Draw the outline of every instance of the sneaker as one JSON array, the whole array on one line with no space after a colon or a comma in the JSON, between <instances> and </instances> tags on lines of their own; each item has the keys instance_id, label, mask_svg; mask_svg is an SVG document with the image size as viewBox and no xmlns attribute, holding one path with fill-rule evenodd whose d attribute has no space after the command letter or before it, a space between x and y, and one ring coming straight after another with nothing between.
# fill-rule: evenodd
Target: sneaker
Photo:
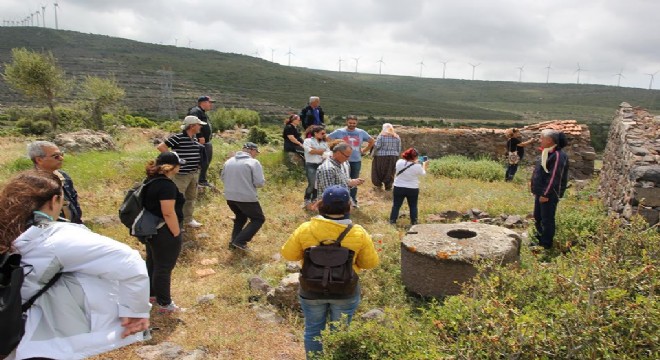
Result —
<instances>
[{"instance_id":1,"label":"sneaker","mask_svg":"<svg viewBox=\"0 0 660 360\"><path fill-rule=\"evenodd\" d=\"M203 181L205 182L200 182L199 181L198 186L207 187L212 187L212 185L207 181Z\"/></svg>"},{"instance_id":2,"label":"sneaker","mask_svg":"<svg viewBox=\"0 0 660 360\"><path fill-rule=\"evenodd\" d=\"M247 253L254 253L254 251L246 245L241 245L233 243L230 243L230 249L233 250L240 250Z\"/></svg>"},{"instance_id":3,"label":"sneaker","mask_svg":"<svg viewBox=\"0 0 660 360\"><path fill-rule=\"evenodd\" d=\"M156 304L157 302L156 297L154 296L150 296L149 299L149 303L152 304Z\"/></svg>"},{"instance_id":4,"label":"sneaker","mask_svg":"<svg viewBox=\"0 0 660 360\"><path fill-rule=\"evenodd\" d=\"M191 227L192 228L199 228L203 225L202 224L193 219L188 224L187 222L187 226Z\"/></svg>"},{"instance_id":5,"label":"sneaker","mask_svg":"<svg viewBox=\"0 0 660 360\"><path fill-rule=\"evenodd\" d=\"M178 306L172 301L170 304L164 306L162 305L157 305L158 313L163 314L168 314L181 312L185 312L187 310Z\"/></svg>"}]
</instances>

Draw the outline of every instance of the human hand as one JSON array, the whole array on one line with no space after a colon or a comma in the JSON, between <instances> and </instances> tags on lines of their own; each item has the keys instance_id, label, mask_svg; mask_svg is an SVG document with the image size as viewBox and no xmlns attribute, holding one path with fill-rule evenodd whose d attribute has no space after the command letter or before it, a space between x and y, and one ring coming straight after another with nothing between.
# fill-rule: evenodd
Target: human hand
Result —
<instances>
[{"instance_id":1,"label":"human hand","mask_svg":"<svg viewBox=\"0 0 660 360\"><path fill-rule=\"evenodd\" d=\"M121 324L124 329L121 336L123 339L131 335L147 330L149 327L149 318L137 318L121 317Z\"/></svg>"},{"instance_id":2,"label":"human hand","mask_svg":"<svg viewBox=\"0 0 660 360\"><path fill-rule=\"evenodd\" d=\"M539 200L541 203L545 203L549 201L549 198L547 197L541 196L540 195Z\"/></svg>"}]
</instances>

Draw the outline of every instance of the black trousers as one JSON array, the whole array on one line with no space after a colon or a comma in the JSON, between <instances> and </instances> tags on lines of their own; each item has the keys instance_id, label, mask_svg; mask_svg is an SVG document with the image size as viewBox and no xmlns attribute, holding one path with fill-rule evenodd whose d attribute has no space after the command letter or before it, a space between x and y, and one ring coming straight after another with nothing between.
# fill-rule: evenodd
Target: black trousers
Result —
<instances>
[{"instance_id":1,"label":"black trousers","mask_svg":"<svg viewBox=\"0 0 660 360\"><path fill-rule=\"evenodd\" d=\"M207 182L207 172L213 157L213 147L211 143L207 143L203 144L205 151L206 156L206 160L202 161L200 174L199 178L198 183L203 184Z\"/></svg>"},{"instance_id":2,"label":"black trousers","mask_svg":"<svg viewBox=\"0 0 660 360\"><path fill-rule=\"evenodd\" d=\"M164 306L169 305L172 301L170 289L171 289L171 275L181 251L182 239L182 235L174 237L168 227L165 225L159 229L157 234L147 241L146 246L147 255L146 264L150 281L150 296L155 296L158 304Z\"/></svg>"},{"instance_id":3,"label":"black trousers","mask_svg":"<svg viewBox=\"0 0 660 360\"><path fill-rule=\"evenodd\" d=\"M227 204L235 215L234 224L231 237L231 242L236 245L241 246L245 246L259 230L265 221L265 216L259 202L240 202L227 200Z\"/></svg>"}]
</instances>

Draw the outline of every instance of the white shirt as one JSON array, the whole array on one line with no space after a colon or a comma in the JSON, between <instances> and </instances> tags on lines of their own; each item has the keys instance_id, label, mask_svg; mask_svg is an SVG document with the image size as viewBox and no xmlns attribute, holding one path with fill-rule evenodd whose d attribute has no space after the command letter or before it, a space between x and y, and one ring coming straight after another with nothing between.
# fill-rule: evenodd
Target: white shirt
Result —
<instances>
[{"instance_id":1,"label":"white shirt","mask_svg":"<svg viewBox=\"0 0 660 360\"><path fill-rule=\"evenodd\" d=\"M426 174L424 169L421 164L417 163L413 163L403 159L399 159L395 166L395 174L398 174L403 168L409 167L399 175L395 177L393 185L397 187L408 188L416 189L419 188L419 177ZM413 166L407 167L412 164Z\"/></svg>"},{"instance_id":2,"label":"white shirt","mask_svg":"<svg viewBox=\"0 0 660 360\"><path fill-rule=\"evenodd\" d=\"M303 144L304 152L305 162L318 164L322 163L325 157L323 155L313 154L310 153L311 150L323 149L325 153L325 151L329 150L327 142L323 141L319 142L318 140L313 137L304 140Z\"/></svg>"}]
</instances>

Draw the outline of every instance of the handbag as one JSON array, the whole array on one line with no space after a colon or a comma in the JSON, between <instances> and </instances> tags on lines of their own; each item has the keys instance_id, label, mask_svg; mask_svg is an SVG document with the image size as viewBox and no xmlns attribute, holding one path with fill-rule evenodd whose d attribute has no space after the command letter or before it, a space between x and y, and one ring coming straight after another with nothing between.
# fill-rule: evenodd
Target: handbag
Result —
<instances>
[{"instance_id":1,"label":"handbag","mask_svg":"<svg viewBox=\"0 0 660 360\"><path fill-rule=\"evenodd\" d=\"M517 165L520 160L520 158L517 152L515 151L511 151L509 152L508 153L508 157L507 155L508 163L511 165Z\"/></svg>"}]
</instances>

